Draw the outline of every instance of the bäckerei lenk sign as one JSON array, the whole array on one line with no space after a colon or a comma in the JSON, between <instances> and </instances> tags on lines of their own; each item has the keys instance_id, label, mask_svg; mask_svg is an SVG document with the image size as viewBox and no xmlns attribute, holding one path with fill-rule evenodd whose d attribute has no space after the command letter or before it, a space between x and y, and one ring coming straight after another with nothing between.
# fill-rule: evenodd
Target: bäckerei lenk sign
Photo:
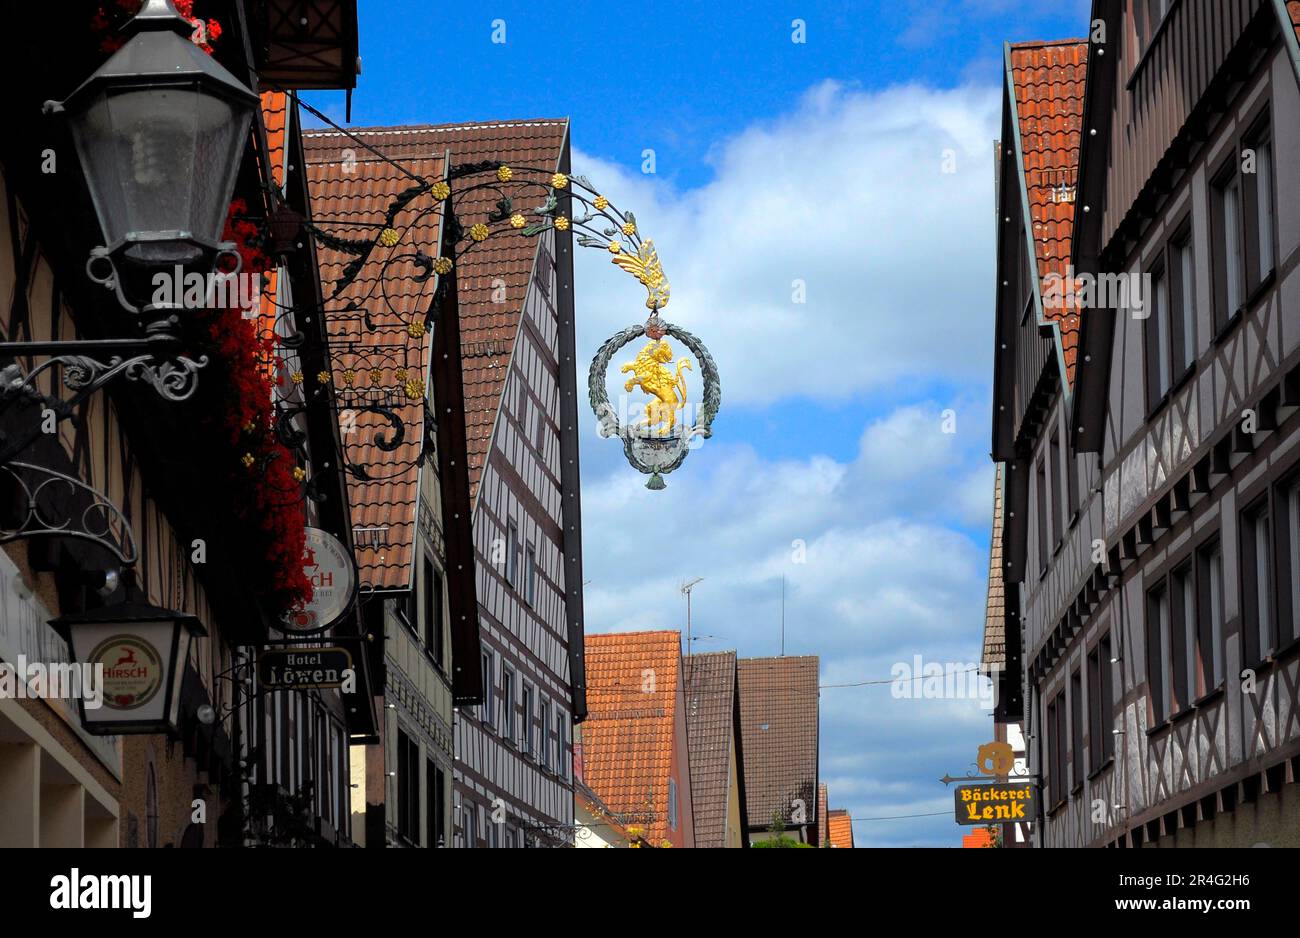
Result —
<instances>
[{"instance_id":1,"label":"b\u00e4ckerei lenk sign","mask_svg":"<svg viewBox=\"0 0 1300 938\"><path fill-rule=\"evenodd\" d=\"M964 825L983 825L1000 822L1033 821L1036 816L1035 791L1033 784L1023 783L1016 784L989 783L961 785L954 790L956 823Z\"/></svg>"}]
</instances>

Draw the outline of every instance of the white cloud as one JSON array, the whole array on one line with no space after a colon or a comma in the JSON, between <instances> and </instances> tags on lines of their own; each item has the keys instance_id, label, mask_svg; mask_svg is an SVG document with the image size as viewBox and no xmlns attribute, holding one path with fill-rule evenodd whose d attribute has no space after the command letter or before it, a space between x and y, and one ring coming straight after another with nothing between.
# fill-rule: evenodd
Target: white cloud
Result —
<instances>
[{"instance_id":1,"label":"white cloud","mask_svg":"<svg viewBox=\"0 0 1300 938\"><path fill-rule=\"evenodd\" d=\"M1000 101L996 89L970 86L941 92L910 85L867 94L828 81L811 90L789 116L747 129L715 149L713 182L684 192L578 152L573 163L623 209L635 211L642 234L654 240L674 291L664 317L698 334L713 351L723 375L724 403L761 404L797 396L834 400L911 381L987 379L991 363L991 334L987 325L993 274L993 253L970 249L991 239L993 220L991 144L997 132ZM580 346L593 349L610 334L645 317L644 290L598 250L581 250L578 255ZM792 282L805 282L807 303L792 303ZM952 151L956 173L942 172L946 151Z\"/></svg>"}]
</instances>

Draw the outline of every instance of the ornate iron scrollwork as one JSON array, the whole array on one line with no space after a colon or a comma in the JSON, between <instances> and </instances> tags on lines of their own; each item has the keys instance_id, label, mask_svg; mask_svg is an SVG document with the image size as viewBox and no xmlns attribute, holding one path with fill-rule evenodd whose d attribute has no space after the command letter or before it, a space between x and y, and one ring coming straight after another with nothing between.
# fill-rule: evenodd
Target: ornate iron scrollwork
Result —
<instances>
[{"instance_id":1,"label":"ornate iron scrollwork","mask_svg":"<svg viewBox=\"0 0 1300 938\"><path fill-rule=\"evenodd\" d=\"M132 531L123 513L104 495L81 480L49 468L24 462L14 461L0 467L0 474L11 478L20 498L12 516L17 521L11 526L0 522L0 544L24 538L46 536L71 537L95 543L115 555L124 566L136 563L138 554Z\"/></svg>"}]
</instances>

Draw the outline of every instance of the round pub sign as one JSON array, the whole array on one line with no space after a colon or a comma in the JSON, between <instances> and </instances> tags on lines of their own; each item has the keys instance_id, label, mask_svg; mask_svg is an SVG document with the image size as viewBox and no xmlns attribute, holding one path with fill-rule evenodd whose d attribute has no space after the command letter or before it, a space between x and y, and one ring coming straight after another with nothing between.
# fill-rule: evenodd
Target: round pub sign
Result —
<instances>
[{"instance_id":1,"label":"round pub sign","mask_svg":"<svg viewBox=\"0 0 1300 938\"><path fill-rule=\"evenodd\" d=\"M145 705L156 695L161 686L164 671L160 655L150 643L136 636L120 635L108 639L95 647L90 658L90 665L103 667L102 687L105 703L118 710L131 710Z\"/></svg>"},{"instance_id":2,"label":"round pub sign","mask_svg":"<svg viewBox=\"0 0 1300 938\"><path fill-rule=\"evenodd\" d=\"M351 607L355 596L357 580L355 562L347 548L334 536L325 531L307 526L303 559L303 568L313 587L313 597L310 602L288 614L285 630L296 633L325 631L341 619Z\"/></svg>"}]
</instances>

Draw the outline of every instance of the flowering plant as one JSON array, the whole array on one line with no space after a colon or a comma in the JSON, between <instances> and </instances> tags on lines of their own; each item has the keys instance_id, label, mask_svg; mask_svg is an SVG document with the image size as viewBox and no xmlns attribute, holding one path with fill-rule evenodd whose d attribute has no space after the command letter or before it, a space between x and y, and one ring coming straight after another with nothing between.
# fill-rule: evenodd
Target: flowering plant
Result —
<instances>
[{"instance_id":1,"label":"flowering plant","mask_svg":"<svg viewBox=\"0 0 1300 938\"><path fill-rule=\"evenodd\" d=\"M119 31L141 8L144 0L105 0L96 9L91 21L92 31L100 37L100 50L108 55L116 51L125 43ZM172 0L177 12L195 28L190 39L208 54L213 54L213 43L219 39L222 33L222 27L216 19L205 19L195 16L193 12L194 0Z\"/></svg>"},{"instance_id":2,"label":"flowering plant","mask_svg":"<svg viewBox=\"0 0 1300 938\"><path fill-rule=\"evenodd\" d=\"M251 561L245 575L250 585L268 607L284 613L309 602L314 591L302 565L305 543L304 517L300 506L301 474L293 454L274 434L275 413L272 380L284 363L276 353L274 329L262 328L258 318L247 318L237 303L198 311L196 320L210 346L210 357L222 380L204 382L220 398L206 406L202 436L217 448L211 465L218 465L234 516L251 542L243 555ZM223 239L234 242L241 257L243 274L264 274L273 264L262 248L263 233L249 217L245 200L237 198L231 203Z\"/></svg>"}]
</instances>

